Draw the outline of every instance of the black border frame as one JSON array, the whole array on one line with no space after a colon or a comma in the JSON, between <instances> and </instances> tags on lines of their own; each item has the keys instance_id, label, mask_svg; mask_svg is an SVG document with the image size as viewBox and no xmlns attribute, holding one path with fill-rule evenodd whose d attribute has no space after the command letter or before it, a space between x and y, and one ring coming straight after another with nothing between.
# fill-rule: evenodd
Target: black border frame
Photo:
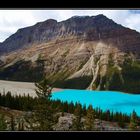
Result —
<instances>
[{"instance_id":1,"label":"black border frame","mask_svg":"<svg viewBox=\"0 0 140 140\"><path fill-rule=\"evenodd\" d=\"M12 9L140 9L140 4L138 0L68 0L70 1L66 0L34 0L9 0L8 2L6 1L2 1L2 3L0 5L0 10L9 9L9 10ZM126 139L139 139L140 133L140 132L67 132L57 132L53 131L55 132L0 132L0 137L3 137L11 139L16 139L14 138L21 139L26 139L24 138L35 139L33 138L41 139L41 137L44 137L48 139L54 139L52 138L63 139L72 139L73 138L78 140L79 138L86 139L88 140L89 138L94 139L99 139L97 140L104 139L120 139L120 138L125 140Z\"/></svg>"},{"instance_id":2,"label":"black border frame","mask_svg":"<svg viewBox=\"0 0 140 140\"><path fill-rule=\"evenodd\" d=\"M22 8L26 9L37 8L71 8L102 8L106 9L111 8L115 9L113 8L140 8L140 4L139 0L9 0L7 1L1 1L0 5L0 9L3 8Z\"/></svg>"}]
</instances>

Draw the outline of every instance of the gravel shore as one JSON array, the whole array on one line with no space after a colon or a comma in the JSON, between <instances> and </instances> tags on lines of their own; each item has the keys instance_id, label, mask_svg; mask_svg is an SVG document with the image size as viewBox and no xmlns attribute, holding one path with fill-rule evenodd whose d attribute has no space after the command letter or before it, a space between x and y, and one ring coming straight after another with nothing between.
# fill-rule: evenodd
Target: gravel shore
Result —
<instances>
[{"instance_id":1,"label":"gravel shore","mask_svg":"<svg viewBox=\"0 0 140 140\"><path fill-rule=\"evenodd\" d=\"M26 82L20 82L12 81L0 80L0 92L2 95L5 91L6 94L9 90L10 91L12 95L25 95L23 94L27 95L29 94L30 96L35 97L36 95L35 91L35 87L34 83ZM52 92L58 91L63 90L58 88L53 88Z\"/></svg>"}]
</instances>

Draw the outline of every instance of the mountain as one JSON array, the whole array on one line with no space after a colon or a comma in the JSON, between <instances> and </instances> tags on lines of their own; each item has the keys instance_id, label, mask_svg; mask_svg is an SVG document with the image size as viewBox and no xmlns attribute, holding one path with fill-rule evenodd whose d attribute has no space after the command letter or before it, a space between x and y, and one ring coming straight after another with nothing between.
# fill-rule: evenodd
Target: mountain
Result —
<instances>
[{"instance_id":1,"label":"mountain","mask_svg":"<svg viewBox=\"0 0 140 140\"><path fill-rule=\"evenodd\" d=\"M51 84L56 87L67 88L85 89L108 90L117 90L126 92L139 93L140 91L140 61L139 63L140 55L140 33L136 31L122 26L116 23L112 20L101 14L96 16L75 16L68 19L64 21L58 22L54 19L50 19L43 22L38 23L33 26L27 27L19 30L0 44L0 79L14 80L21 81L39 81L45 76Z\"/></svg>"}]
</instances>

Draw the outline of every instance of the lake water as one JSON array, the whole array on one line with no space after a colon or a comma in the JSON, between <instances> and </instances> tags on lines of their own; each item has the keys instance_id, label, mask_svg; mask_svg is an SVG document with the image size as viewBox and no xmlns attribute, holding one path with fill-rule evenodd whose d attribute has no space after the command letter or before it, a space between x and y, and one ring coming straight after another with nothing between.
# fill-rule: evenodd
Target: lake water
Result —
<instances>
[{"instance_id":1,"label":"lake water","mask_svg":"<svg viewBox=\"0 0 140 140\"><path fill-rule=\"evenodd\" d=\"M91 104L93 107L94 108L98 107L104 111L109 109L111 111L116 112L120 112L125 113L129 115L134 110L138 113L136 114L140 116L140 95L128 94L122 92L104 91L98 91L80 90L61 90L63 91L53 92L53 94L52 99L55 100L59 99L62 101L66 101L75 103L78 102L82 104L83 106L84 104L87 106Z\"/></svg>"}]
</instances>

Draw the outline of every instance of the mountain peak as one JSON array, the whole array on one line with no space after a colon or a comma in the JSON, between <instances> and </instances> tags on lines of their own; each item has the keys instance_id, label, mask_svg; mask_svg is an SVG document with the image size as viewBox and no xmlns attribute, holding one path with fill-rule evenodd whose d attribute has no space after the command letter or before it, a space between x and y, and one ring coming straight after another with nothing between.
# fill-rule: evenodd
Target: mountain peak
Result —
<instances>
[{"instance_id":1,"label":"mountain peak","mask_svg":"<svg viewBox=\"0 0 140 140\"><path fill-rule=\"evenodd\" d=\"M94 17L106 18L108 18L103 14L99 14Z\"/></svg>"},{"instance_id":2,"label":"mountain peak","mask_svg":"<svg viewBox=\"0 0 140 140\"><path fill-rule=\"evenodd\" d=\"M79 19L84 18L89 18L91 16L80 16L77 15L73 16L69 19L77 19L75 18Z\"/></svg>"},{"instance_id":3,"label":"mountain peak","mask_svg":"<svg viewBox=\"0 0 140 140\"><path fill-rule=\"evenodd\" d=\"M42 22L39 22L35 25L39 24L42 24L47 23L52 24L57 23L57 20L53 19L48 19Z\"/></svg>"},{"instance_id":4,"label":"mountain peak","mask_svg":"<svg viewBox=\"0 0 140 140\"><path fill-rule=\"evenodd\" d=\"M23 46L28 46L29 44L38 43L48 42L54 39L65 38L72 36L70 37L76 37L89 40L96 40L110 38L119 36L120 32L125 32L126 28L116 23L112 20L108 18L104 15L102 14L98 14L100 15L92 16L80 16L76 15L66 20L60 22L56 22L58 21L54 19L49 19L45 21L41 22L39 22L36 24L32 26L20 29L14 34L8 38L2 43L0 45L0 49L1 53L4 52L9 52L25 47Z\"/></svg>"},{"instance_id":5,"label":"mountain peak","mask_svg":"<svg viewBox=\"0 0 140 140\"><path fill-rule=\"evenodd\" d=\"M78 19L91 18L95 17L98 18L108 18L106 16L102 14L99 14L95 16L89 16L87 15L83 16L79 16L77 15L73 16L70 18L68 19Z\"/></svg>"}]
</instances>

